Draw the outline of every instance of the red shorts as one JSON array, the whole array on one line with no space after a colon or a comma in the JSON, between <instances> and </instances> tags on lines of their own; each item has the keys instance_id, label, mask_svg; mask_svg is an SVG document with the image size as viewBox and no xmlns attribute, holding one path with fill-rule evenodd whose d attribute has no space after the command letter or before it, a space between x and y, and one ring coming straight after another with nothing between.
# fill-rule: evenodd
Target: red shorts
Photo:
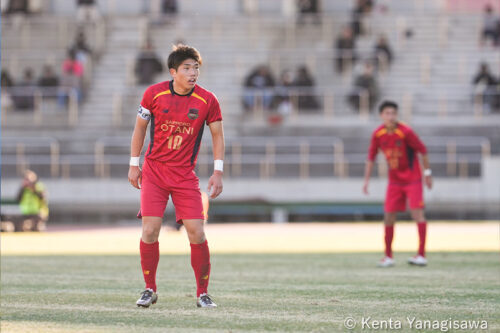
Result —
<instances>
[{"instance_id":1,"label":"red shorts","mask_svg":"<svg viewBox=\"0 0 500 333\"><path fill-rule=\"evenodd\" d=\"M177 223L182 224L182 220L187 219L204 219L204 215L201 194L199 186L199 181L194 171L188 168L168 166L161 162L145 159L142 171L141 194L141 208L138 217L147 216L163 217L170 195L175 208Z\"/></svg>"},{"instance_id":2,"label":"red shorts","mask_svg":"<svg viewBox=\"0 0 500 333\"><path fill-rule=\"evenodd\" d=\"M389 183L387 190L384 211L390 213L395 212L406 211L407 201L411 210L424 208L423 193L423 186L421 181L416 182L407 184L399 184Z\"/></svg>"}]
</instances>

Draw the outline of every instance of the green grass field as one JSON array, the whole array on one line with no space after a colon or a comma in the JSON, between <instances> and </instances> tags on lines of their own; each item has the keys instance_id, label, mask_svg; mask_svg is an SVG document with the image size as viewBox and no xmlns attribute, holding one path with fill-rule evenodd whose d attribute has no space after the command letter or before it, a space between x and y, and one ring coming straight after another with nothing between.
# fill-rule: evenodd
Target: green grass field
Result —
<instances>
[{"instance_id":1,"label":"green grass field","mask_svg":"<svg viewBox=\"0 0 500 333\"><path fill-rule=\"evenodd\" d=\"M375 267L382 253L383 228L380 223L310 223L281 225L263 224L208 224L206 230L212 255L212 273L209 291L220 306L216 309L198 309L195 305L195 284L189 257L189 245L184 231L174 232L164 229L160 235L161 258L158 272L159 302L150 309L136 308L135 303L144 285L139 264L138 245L141 230L139 225L124 227L87 227L56 226L43 233L2 233L1 241L1 332L260 332L269 331L292 332L345 332L344 321L352 316L358 323L354 331L375 331L360 327L362 319L370 317L369 325L372 329L374 321L401 321L399 332L439 332L444 330L412 330L407 317L420 321L487 320L489 331L500 331L500 285L499 222L452 223L435 221L430 224L427 247L430 264L427 268L409 267L406 263L407 257L414 254L417 243L415 223L401 223L396 226L394 248L398 265L386 270Z\"/></svg>"},{"instance_id":2,"label":"green grass field","mask_svg":"<svg viewBox=\"0 0 500 333\"><path fill-rule=\"evenodd\" d=\"M188 255L162 255L158 271L159 302L150 309L136 308L135 303L143 286L137 255L121 255L101 256L95 255L3 256L1 262L2 273L1 306L1 332L233 332L246 331L337 332L347 331L342 324L350 315L359 322L355 332L368 331L360 328L362 317L372 316L372 320L402 320L402 332L411 331L406 316L418 320L487 320L489 331L500 331L500 275L499 254L494 252L438 252L429 254L430 264L427 268L410 267L404 262L410 253L396 254L397 266L390 269L374 268L380 253L362 253L254 254L213 254L210 292L219 305L218 309L198 309L195 305L193 276ZM420 330L424 332L440 330Z\"/></svg>"}]
</instances>

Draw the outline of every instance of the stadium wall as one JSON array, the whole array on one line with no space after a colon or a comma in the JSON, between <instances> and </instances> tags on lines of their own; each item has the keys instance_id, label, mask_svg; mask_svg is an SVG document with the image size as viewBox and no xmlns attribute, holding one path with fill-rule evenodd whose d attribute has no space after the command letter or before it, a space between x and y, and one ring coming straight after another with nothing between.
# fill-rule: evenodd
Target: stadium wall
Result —
<instances>
[{"instance_id":1,"label":"stadium wall","mask_svg":"<svg viewBox=\"0 0 500 333\"><path fill-rule=\"evenodd\" d=\"M381 209L387 183L386 179L372 178L369 197L362 194L362 179L358 178L340 179L326 178L324 179L303 179L283 180L279 179L253 180L225 179L224 190L220 198L212 202L211 218L215 221L225 212L226 218L247 221L265 208L271 208L268 219L286 220L290 209L303 205L308 208L306 216L314 216L314 207L322 207L325 220L329 220L328 211L323 209L331 204L343 208L341 216L358 215L368 212L377 218L383 213ZM52 221L98 222L107 223L125 219L132 219L139 208L139 191L135 190L124 178L123 180L79 179L42 180L47 187L52 217ZM483 160L481 178L474 179L436 178L433 190L424 190L429 216L444 218L480 218L500 220L500 157L490 157ZM16 194L21 180L15 179L2 180L1 189L3 198L13 198ZM221 210L224 205L231 205L235 203L240 204L227 211ZM208 179L201 179L201 189L205 190ZM9 213L7 207L2 207L3 213ZM332 211L331 215L339 215Z\"/></svg>"}]
</instances>

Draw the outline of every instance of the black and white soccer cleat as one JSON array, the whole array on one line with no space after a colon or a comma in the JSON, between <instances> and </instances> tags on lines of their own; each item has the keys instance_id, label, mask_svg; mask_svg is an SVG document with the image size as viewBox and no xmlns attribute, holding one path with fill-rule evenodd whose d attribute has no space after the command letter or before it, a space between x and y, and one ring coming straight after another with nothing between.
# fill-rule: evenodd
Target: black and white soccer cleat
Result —
<instances>
[{"instance_id":1,"label":"black and white soccer cleat","mask_svg":"<svg viewBox=\"0 0 500 333\"><path fill-rule=\"evenodd\" d=\"M151 304L155 304L157 301L158 297L156 293L151 289L146 289L141 293L141 297L137 300L136 305L139 307L143 307L148 308Z\"/></svg>"},{"instance_id":2,"label":"black and white soccer cleat","mask_svg":"<svg viewBox=\"0 0 500 333\"><path fill-rule=\"evenodd\" d=\"M208 294L204 293L198 297L197 303L197 307L208 308L213 308L218 306L212 301L212 300Z\"/></svg>"}]
</instances>

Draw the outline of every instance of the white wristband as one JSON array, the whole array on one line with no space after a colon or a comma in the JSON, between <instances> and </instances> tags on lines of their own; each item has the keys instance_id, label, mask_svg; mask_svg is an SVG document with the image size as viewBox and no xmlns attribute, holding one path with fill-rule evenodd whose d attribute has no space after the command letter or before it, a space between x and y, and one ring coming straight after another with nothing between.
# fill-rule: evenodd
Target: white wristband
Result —
<instances>
[{"instance_id":1,"label":"white wristband","mask_svg":"<svg viewBox=\"0 0 500 333\"><path fill-rule=\"evenodd\" d=\"M424 172L424 176L431 176L432 174L432 170L430 169L425 169Z\"/></svg>"},{"instance_id":2,"label":"white wristband","mask_svg":"<svg viewBox=\"0 0 500 333\"><path fill-rule=\"evenodd\" d=\"M139 166L140 157L130 157L130 160L129 165L132 166Z\"/></svg>"},{"instance_id":3,"label":"white wristband","mask_svg":"<svg viewBox=\"0 0 500 333\"><path fill-rule=\"evenodd\" d=\"M214 171L219 171L223 172L223 160L214 160Z\"/></svg>"}]
</instances>

